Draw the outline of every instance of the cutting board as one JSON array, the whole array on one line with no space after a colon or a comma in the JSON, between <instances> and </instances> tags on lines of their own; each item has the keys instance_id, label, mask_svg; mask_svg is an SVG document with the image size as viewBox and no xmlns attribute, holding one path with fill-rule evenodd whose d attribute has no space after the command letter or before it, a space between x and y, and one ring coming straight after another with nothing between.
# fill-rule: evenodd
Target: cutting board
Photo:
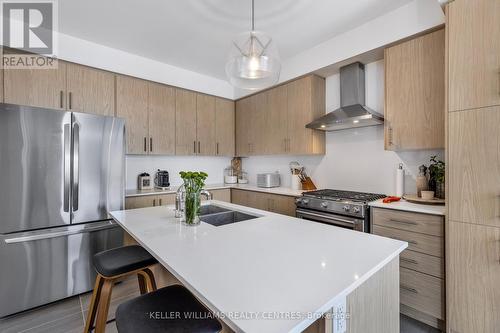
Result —
<instances>
[{"instance_id":1,"label":"cutting board","mask_svg":"<svg viewBox=\"0 0 500 333\"><path fill-rule=\"evenodd\" d=\"M417 194L413 194L409 195L404 195L403 198L404 199L409 202L420 204L442 205L446 204L445 203L445 199L434 198L432 199L424 199L420 197L419 198Z\"/></svg>"}]
</instances>

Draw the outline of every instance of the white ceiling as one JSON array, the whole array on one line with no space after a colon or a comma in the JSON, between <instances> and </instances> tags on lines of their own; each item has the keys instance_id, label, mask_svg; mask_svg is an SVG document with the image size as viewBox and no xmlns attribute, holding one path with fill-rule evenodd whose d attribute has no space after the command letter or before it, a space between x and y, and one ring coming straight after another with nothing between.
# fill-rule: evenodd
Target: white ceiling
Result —
<instances>
[{"instance_id":1,"label":"white ceiling","mask_svg":"<svg viewBox=\"0 0 500 333\"><path fill-rule=\"evenodd\" d=\"M225 79L224 66L232 38L250 28L250 0L59 0L59 28L60 32L76 37L218 78ZM397 8L411 1L407 0L255 0L256 28L271 35L277 42L282 59L287 59L311 47L362 24L367 21Z\"/></svg>"}]
</instances>

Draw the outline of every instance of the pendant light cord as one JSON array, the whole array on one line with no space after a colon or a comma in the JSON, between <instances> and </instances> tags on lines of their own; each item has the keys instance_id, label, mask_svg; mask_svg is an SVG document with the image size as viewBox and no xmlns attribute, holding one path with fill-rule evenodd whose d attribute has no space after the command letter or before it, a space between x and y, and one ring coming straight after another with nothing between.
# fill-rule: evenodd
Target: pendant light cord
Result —
<instances>
[{"instance_id":1,"label":"pendant light cord","mask_svg":"<svg viewBox=\"0 0 500 333\"><path fill-rule=\"evenodd\" d=\"M254 13L254 0L252 0L251 16L252 18L252 31L255 31Z\"/></svg>"}]
</instances>

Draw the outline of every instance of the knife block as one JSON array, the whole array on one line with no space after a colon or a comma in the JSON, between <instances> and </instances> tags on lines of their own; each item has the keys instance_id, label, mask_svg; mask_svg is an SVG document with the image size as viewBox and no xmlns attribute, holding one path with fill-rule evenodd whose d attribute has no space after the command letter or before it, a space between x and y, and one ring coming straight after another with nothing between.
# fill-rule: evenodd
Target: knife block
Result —
<instances>
[{"instance_id":1,"label":"knife block","mask_svg":"<svg viewBox=\"0 0 500 333\"><path fill-rule=\"evenodd\" d=\"M312 190L316 190L317 188L313 182L310 177L306 177L304 181L303 179L301 182L302 186L302 190L308 191Z\"/></svg>"}]
</instances>

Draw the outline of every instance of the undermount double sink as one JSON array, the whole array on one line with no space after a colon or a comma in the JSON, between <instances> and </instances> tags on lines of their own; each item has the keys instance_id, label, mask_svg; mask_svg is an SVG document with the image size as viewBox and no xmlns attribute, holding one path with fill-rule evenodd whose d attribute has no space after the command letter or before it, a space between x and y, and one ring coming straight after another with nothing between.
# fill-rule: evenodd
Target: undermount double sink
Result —
<instances>
[{"instance_id":1,"label":"undermount double sink","mask_svg":"<svg viewBox=\"0 0 500 333\"><path fill-rule=\"evenodd\" d=\"M258 216L248 214L232 210L218 206L214 205L206 205L200 207L200 221L210 224L214 226L221 226L253 219L258 218Z\"/></svg>"}]
</instances>

